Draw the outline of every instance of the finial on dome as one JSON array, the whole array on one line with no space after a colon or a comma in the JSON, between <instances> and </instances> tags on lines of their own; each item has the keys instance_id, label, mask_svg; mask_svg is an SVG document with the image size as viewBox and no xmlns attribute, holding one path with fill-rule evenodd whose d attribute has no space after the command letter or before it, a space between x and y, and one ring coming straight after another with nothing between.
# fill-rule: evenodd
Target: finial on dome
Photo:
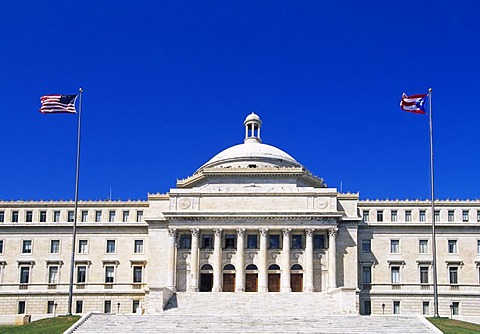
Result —
<instances>
[{"instance_id":1,"label":"finial on dome","mask_svg":"<svg viewBox=\"0 0 480 334\"><path fill-rule=\"evenodd\" d=\"M259 116L253 112L247 116L244 122L245 128L245 137L244 141L245 143L250 142L257 142L261 143L262 142L260 136L260 130L262 123L262 122Z\"/></svg>"}]
</instances>

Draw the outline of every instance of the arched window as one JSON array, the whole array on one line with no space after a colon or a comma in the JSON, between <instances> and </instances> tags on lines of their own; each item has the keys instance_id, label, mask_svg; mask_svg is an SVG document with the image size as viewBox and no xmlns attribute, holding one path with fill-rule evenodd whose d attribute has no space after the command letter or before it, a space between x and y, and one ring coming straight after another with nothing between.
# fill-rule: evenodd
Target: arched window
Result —
<instances>
[{"instance_id":1,"label":"arched window","mask_svg":"<svg viewBox=\"0 0 480 334\"><path fill-rule=\"evenodd\" d=\"M291 270L303 270L302 266L298 264L295 264L291 266Z\"/></svg>"},{"instance_id":2,"label":"arched window","mask_svg":"<svg viewBox=\"0 0 480 334\"><path fill-rule=\"evenodd\" d=\"M230 264L226 264L223 269L224 270L235 270L235 269L234 265Z\"/></svg>"},{"instance_id":3,"label":"arched window","mask_svg":"<svg viewBox=\"0 0 480 334\"><path fill-rule=\"evenodd\" d=\"M201 268L201 270L213 270L213 267L209 264L204 264Z\"/></svg>"},{"instance_id":4,"label":"arched window","mask_svg":"<svg viewBox=\"0 0 480 334\"><path fill-rule=\"evenodd\" d=\"M269 270L280 270L280 268L277 264L273 264L269 266L268 269Z\"/></svg>"},{"instance_id":5,"label":"arched window","mask_svg":"<svg viewBox=\"0 0 480 334\"><path fill-rule=\"evenodd\" d=\"M258 270L257 266L253 264L251 264L247 266L246 269L247 270Z\"/></svg>"}]
</instances>

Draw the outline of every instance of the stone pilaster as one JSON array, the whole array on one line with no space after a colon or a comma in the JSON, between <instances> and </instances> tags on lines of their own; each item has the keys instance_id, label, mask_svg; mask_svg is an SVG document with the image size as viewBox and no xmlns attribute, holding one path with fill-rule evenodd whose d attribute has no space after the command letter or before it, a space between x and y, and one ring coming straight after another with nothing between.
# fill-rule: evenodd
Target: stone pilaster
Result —
<instances>
[{"instance_id":1,"label":"stone pilaster","mask_svg":"<svg viewBox=\"0 0 480 334\"><path fill-rule=\"evenodd\" d=\"M259 263L258 292L268 292L268 279L267 256L267 246L268 228L260 228L260 240L259 259Z\"/></svg>"},{"instance_id":2,"label":"stone pilaster","mask_svg":"<svg viewBox=\"0 0 480 334\"><path fill-rule=\"evenodd\" d=\"M281 292L291 292L290 271L290 241L291 229L285 229L282 229L283 237L282 255L281 288Z\"/></svg>"},{"instance_id":3,"label":"stone pilaster","mask_svg":"<svg viewBox=\"0 0 480 334\"><path fill-rule=\"evenodd\" d=\"M235 279L236 283L235 292L245 292L245 252L244 247L245 229L237 229L237 241L236 264L236 277Z\"/></svg>"}]
</instances>

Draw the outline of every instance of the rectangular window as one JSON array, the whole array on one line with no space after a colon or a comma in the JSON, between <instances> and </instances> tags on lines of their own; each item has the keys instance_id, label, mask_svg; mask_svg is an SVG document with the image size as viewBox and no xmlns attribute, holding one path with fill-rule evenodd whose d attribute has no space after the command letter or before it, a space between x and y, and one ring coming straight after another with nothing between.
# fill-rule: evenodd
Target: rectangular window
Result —
<instances>
[{"instance_id":1,"label":"rectangular window","mask_svg":"<svg viewBox=\"0 0 480 334\"><path fill-rule=\"evenodd\" d=\"M101 222L102 216L102 211L95 211L95 222Z\"/></svg>"},{"instance_id":2,"label":"rectangular window","mask_svg":"<svg viewBox=\"0 0 480 334\"><path fill-rule=\"evenodd\" d=\"M453 315L459 315L459 302L453 302L452 305L453 306L452 311Z\"/></svg>"},{"instance_id":3,"label":"rectangular window","mask_svg":"<svg viewBox=\"0 0 480 334\"><path fill-rule=\"evenodd\" d=\"M5 220L5 213L4 211L0 211L0 223L3 223Z\"/></svg>"},{"instance_id":4,"label":"rectangular window","mask_svg":"<svg viewBox=\"0 0 480 334\"><path fill-rule=\"evenodd\" d=\"M128 222L129 218L129 211L123 211L122 216L122 222Z\"/></svg>"},{"instance_id":5,"label":"rectangular window","mask_svg":"<svg viewBox=\"0 0 480 334\"><path fill-rule=\"evenodd\" d=\"M0 254L3 254L4 252L4 240L0 240Z\"/></svg>"},{"instance_id":6,"label":"rectangular window","mask_svg":"<svg viewBox=\"0 0 480 334\"><path fill-rule=\"evenodd\" d=\"M24 254L28 254L32 253L32 241L30 240L23 240L22 245L22 253Z\"/></svg>"},{"instance_id":7,"label":"rectangular window","mask_svg":"<svg viewBox=\"0 0 480 334\"><path fill-rule=\"evenodd\" d=\"M143 270L142 266L134 266L133 269L133 283L142 283L142 270Z\"/></svg>"},{"instance_id":8,"label":"rectangular window","mask_svg":"<svg viewBox=\"0 0 480 334\"><path fill-rule=\"evenodd\" d=\"M429 315L430 313L430 304L427 300L425 303L425 300L422 304L422 311L423 315Z\"/></svg>"},{"instance_id":9,"label":"rectangular window","mask_svg":"<svg viewBox=\"0 0 480 334\"><path fill-rule=\"evenodd\" d=\"M292 237L292 249L302 249L302 235L300 234L293 234Z\"/></svg>"},{"instance_id":10,"label":"rectangular window","mask_svg":"<svg viewBox=\"0 0 480 334\"><path fill-rule=\"evenodd\" d=\"M47 313L50 314L54 313L54 309L55 305L54 307L55 302L53 301L47 301Z\"/></svg>"},{"instance_id":11,"label":"rectangular window","mask_svg":"<svg viewBox=\"0 0 480 334\"><path fill-rule=\"evenodd\" d=\"M83 240L79 240L78 247L78 253L81 254L88 254L88 240L87 240L81 239Z\"/></svg>"},{"instance_id":12,"label":"rectangular window","mask_svg":"<svg viewBox=\"0 0 480 334\"><path fill-rule=\"evenodd\" d=\"M112 304L111 300L105 300L104 303L104 313L111 313L112 311Z\"/></svg>"},{"instance_id":13,"label":"rectangular window","mask_svg":"<svg viewBox=\"0 0 480 334\"><path fill-rule=\"evenodd\" d=\"M395 284L399 284L400 282L400 267L398 266L392 266L391 269L391 283Z\"/></svg>"},{"instance_id":14,"label":"rectangular window","mask_svg":"<svg viewBox=\"0 0 480 334\"><path fill-rule=\"evenodd\" d=\"M395 240L390 240L390 253L400 253L399 242L399 240L397 239Z\"/></svg>"},{"instance_id":15,"label":"rectangular window","mask_svg":"<svg viewBox=\"0 0 480 334\"><path fill-rule=\"evenodd\" d=\"M383 210L379 210L378 212L377 210L377 222L383 222Z\"/></svg>"},{"instance_id":16,"label":"rectangular window","mask_svg":"<svg viewBox=\"0 0 480 334\"><path fill-rule=\"evenodd\" d=\"M140 315L141 311L139 310L140 306L140 301L138 300L133 300L132 303L132 313L139 313Z\"/></svg>"},{"instance_id":17,"label":"rectangular window","mask_svg":"<svg viewBox=\"0 0 480 334\"><path fill-rule=\"evenodd\" d=\"M362 240L362 253L371 253L371 240Z\"/></svg>"},{"instance_id":18,"label":"rectangular window","mask_svg":"<svg viewBox=\"0 0 480 334\"><path fill-rule=\"evenodd\" d=\"M202 248L206 249L210 249L213 248L213 238L211 234L204 234L202 237Z\"/></svg>"},{"instance_id":19,"label":"rectangular window","mask_svg":"<svg viewBox=\"0 0 480 334\"><path fill-rule=\"evenodd\" d=\"M469 211L467 210L463 210L462 213L462 221L464 222L468 222L469 220Z\"/></svg>"},{"instance_id":20,"label":"rectangular window","mask_svg":"<svg viewBox=\"0 0 480 334\"><path fill-rule=\"evenodd\" d=\"M247 249L257 249L257 235L255 234L251 234L247 235Z\"/></svg>"},{"instance_id":21,"label":"rectangular window","mask_svg":"<svg viewBox=\"0 0 480 334\"><path fill-rule=\"evenodd\" d=\"M426 220L426 211L424 210L420 210L419 213L419 221L421 222L425 222Z\"/></svg>"},{"instance_id":22,"label":"rectangular window","mask_svg":"<svg viewBox=\"0 0 480 334\"><path fill-rule=\"evenodd\" d=\"M369 211L363 211L363 218L364 222L369 222Z\"/></svg>"},{"instance_id":23,"label":"rectangular window","mask_svg":"<svg viewBox=\"0 0 480 334\"><path fill-rule=\"evenodd\" d=\"M400 301L393 301L393 314L400 314Z\"/></svg>"},{"instance_id":24,"label":"rectangular window","mask_svg":"<svg viewBox=\"0 0 480 334\"><path fill-rule=\"evenodd\" d=\"M480 254L480 240L477 240L477 254ZM1 251L3 248L3 246L0 250L0 254L1 253L3 252Z\"/></svg>"},{"instance_id":25,"label":"rectangular window","mask_svg":"<svg viewBox=\"0 0 480 334\"><path fill-rule=\"evenodd\" d=\"M115 253L116 251L116 240L107 240L106 247L106 253Z\"/></svg>"},{"instance_id":26,"label":"rectangular window","mask_svg":"<svg viewBox=\"0 0 480 334\"><path fill-rule=\"evenodd\" d=\"M179 248L182 249L191 249L191 234L180 234L179 243Z\"/></svg>"},{"instance_id":27,"label":"rectangular window","mask_svg":"<svg viewBox=\"0 0 480 334\"><path fill-rule=\"evenodd\" d=\"M269 238L269 249L279 249L280 247L280 236L276 234L272 234L268 236Z\"/></svg>"},{"instance_id":28,"label":"rectangular window","mask_svg":"<svg viewBox=\"0 0 480 334\"><path fill-rule=\"evenodd\" d=\"M29 283L30 271L30 267L20 267L20 283L23 284L27 284Z\"/></svg>"},{"instance_id":29,"label":"rectangular window","mask_svg":"<svg viewBox=\"0 0 480 334\"><path fill-rule=\"evenodd\" d=\"M47 212L45 211L40 211L40 222L46 222L46 220Z\"/></svg>"},{"instance_id":30,"label":"rectangular window","mask_svg":"<svg viewBox=\"0 0 480 334\"><path fill-rule=\"evenodd\" d=\"M52 220L55 222L59 222L60 220L60 211L54 211L53 216L54 219Z\"/></svg>"},{"instance_id":31,"label":"rectangular window","mask_svg":"<svg viewBox=\"0 0 480 334\"><path fill-rule=\"evenodd\" d=\"M142 222L143 220L143 211L137 211L137 215L136 220L138 222Z\"/></svg>"},{"instance_id":32,"label":"rectangular window","mask_svg":"<svg viewBox=\"0 0 480 334\"><path fill-rule=\"evenodd\" d=\"M75 309L75 313L79 314L83 313L83 301L81 300L77 300L76 303Z\"/></svg>"},{"instance_id":33,"label":"rectangular window","mask_svg":"<svg viewBox=\"0 0 480 334\"><path fill-rule=\"evenodd\" d=\"M106 266L105 269L105 283L114 283L114 266Z\"/></svg>"},{"instance_id":34,"label":"rectangular window","mask_svg":"<svg viewBox=\"0 0 480 334\"><path fill-rule=\"evenodd\" d=\"M362 283L365 284L370 284L371 282L371 267L369 266L366 266L362 267Z\"/></svg>"},{"instance_id":35,"label":"rectangular window","mask_svg":"<svg viewBox=\"0 0 480 334\"><path fill-rule=\"evenodd\" d=\"M138 254L142 254L144 251L144 244L143 240L135 240L134 243L134 253Z\"/></svg>"},{"instance_id":36,"label":"rectangular window","mask_svg":"<svg viewBox=\"0 0 480 334\"><path fill-rule=\"evenodd\" d=\"M48 272L48 283L51 284L57 284L58 282L58 273L59 269L58 266L50 266Z\"/></svg>"},{"instance_id":37,"label":"rectangular window","mask_svg":"<svg viewBox=\"0 0 480 334\"><path fill-rule=\"evenodd\" d=\"M70 222L74 222L74 211L69 210L67 213L67 221Z\"/></svg>"},{"instance_id":38,"label":"rectangular window","mask_svg":"<svg viewBox=\"0 0 480 334\"><path fill-rule=\"evenodd\" d=\"M109 211L109 222L114 222L115 220L115 211Z\"/></svg>"},{"instance_id":39,"label":"rectangular window","mask_svg":"<svg viewBox=\"0 0 480 334\"><path fill-rule=\"evenodd\" d=\"M235 235L230 234L226 234L228 235L225 235L225 248L228 249L234 249L235 247Z\"/></svg>"},{"instance_id":40,"label":"rectangular window","mask_svg":"<svg viewBox=\"0 0 480 334\"><path fill-rule=\"evenodd\" d=\"M12 222L18 222L19 214L19 212L17 211L12 211Z\"/></svg>"},{"instance_id":41,"label":"rectangular window","mask_svg":"<svg viewBox=\"0 0 480 334\"><path fill-rule=\"evenodd\" d=\"M26 312L26 302L24 301L18 301L18 305L17 312L19 314L25 314Z\"/></svg>"},{"instance_id":42,"label":"rectangular window","mask_svg":"<svg viewBox=\"0 0 480 334\"><path fill-rule=\"evenodd\" d=\"M407 222L411 222L412 218L412 214L411 210L406 210L405 213L405 221Z\"/></svg>"},{"instance_id":43,"label":"rectangular window","mask_svg":"<svg viewBox=\"0 0 480 334\"><path fill-rule=\"evenodd\" d=\"M324 249L325 247L325 236L323 235L314 234L313 239L313 248L316 250L320 249Z\"/></svg>"},{"instance_id":44,"label":"rectangular window","mask_svg":"<svg viewBox=\"0 0 480 334\"><path fill-rule=\"evenodd\" d=\"M50 253L52 254L56 254L60 253L60 240L51 240L50 245Z\"/></svg>"},{"instance_id":45,"label":"rectangular window","mask_svg":"<svg viewBox=\"0 0 480 334\"><path fill-rule=\"evenodd\" d=\"M82 210L81 215L81 222L87 222L88 218L88 211L86 210Z\"/></svg>"},{"instance_id":46,"label":"rectangular window","mask_svg":"<svg viewBox=\"0 0 480 334\"><path fill-rule=\"evenodd\" d=\"M427 266L424 266L420 267L420 283L423 284L428 284L429 282L429 271Z\"/></svg>"},{"instance_id":47,"label":"rectangular window","mask_svg":"<svg viewBox=\"0 0 480 334\"><path fill-rule=\"evenodd\" d=\"M392 212L391 210L391 222L397 222L398 214L397 215L397 210L393 210Z\"/></svg>"},{"instance_id":48,"label":"rectangular window","mask_svg":"<svg viewBox=\"0 0 480 334\"><path fill-rule=\"evenodd\" d=\"M419 253L423 254L427 254L428 252L428 240L419 240Z\"/></svg>"},{"instance_id":49,"label":"rectangular window","mask_svg":"<svg viewBox=\"0 0 480 334\"><path fill-rule=\"evenodd\" d=\"M452 284L458 284L458 267L449 267L449 283Z\"/></svg>"},{"instance_id":50,"label":"rectangular window","mask_svg":"<svg viewBox=\"0 0 480 334\"><path fill-rule=\"evenodd\" d=\"M435 210L434 216L435 222L439 222L440 220L440 210Z\"/></svg>"},{"instance_id":51,"label":"rectangular window","mask_svg":"<svg viewBox=\"0 0 480 334\"><path fill-rule=\"evenodd\" d=\"M456 254L457 252L457 240L448 240L448 253L452 254Z\"/></svg>"},{"instance_id":52,"label":"rectangular window","mask_svg":"<svg viewBox=\"0 0 480 334\"><path fill-rule=\"evenodd\" d=\"M477 222L480 222L480 210L477 210ZM0 220L2 218L0 215Z\"/></svg>"},{"instance_id":53,"label":"rectangular window","mask_svg":"<svg viewBox=\"0 0 480 334\"><path fill-rule=\"evenodd\" d=\"M82 265L77 267L77 283L85 283L86 281L87 267Z\"/></svg>"},{"instance_id":54,"label":"rectangular window","mask_svg":"<svg viewBox=\"0 0 480 334\"><path fill-rule=\"evenodd\" d=\"M33 212L31 211L26 211L25 216L25 221L28 222L32 222L33 220Z\"/></svg>"},{"instance_id":55,"label":"rectangular window","mask_svg":"<svg viewBox=\"0 0 480 334\"><path fill-rule=\"evenodd\" d=\"M454 220L454 211L452 210L448 210L448 222L453 222Z\"/></svg>"}]
</instances>

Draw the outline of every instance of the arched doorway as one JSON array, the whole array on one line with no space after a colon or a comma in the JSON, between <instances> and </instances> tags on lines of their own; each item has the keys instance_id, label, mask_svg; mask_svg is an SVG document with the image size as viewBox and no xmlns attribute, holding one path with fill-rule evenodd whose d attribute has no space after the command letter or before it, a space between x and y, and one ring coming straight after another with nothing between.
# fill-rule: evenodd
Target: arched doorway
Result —
<instances>
[{"instance_id":1,"label":"arched doorway","mask_svg":"<svg viewBox=\"0 0 480 334\"><path fill-rule=\"evenodd\" d=\"M223 271L223 287L222 291L225 292L234 292L235 290L235 269L234 265L230 264L228 264L224 266Z\"/></svg>"},{"instance_id":2,"label":"arched doorway","mask_svg":"<svg viewBox=\"0 0 480 334\"><path fill-rule=\"evenodd\" d=\"M291 291L294 292L303 292L303 267L299 264L293 264L291 267L290 273L291 277Z\"/></svg>"},{"instance_id":3,"label":"arched doorway","mask_svg":"<svg viewBox=\"0 0 480 334\"><path fill-rule=\"evenodd\" d=\"M280 292L280 268L277 264L273 264L268 267L268 292Z\"/></svg>"},{"instance_id":4,"label":"arched doorway","mask_svg":"<svg viewBox=\"0 0 480 334\"><path fill-rule=\"evenodd\" d=\"M251 264L246 267L245 273L245 292L257 292L258 290L258 269L256 265L252 264Z\"/></svg>"},{"instance_id":5,"label":"arched doorway","mask_svg":"<svg viewBox=\"0 0 480 334\"><path fill-rule=\"evenodd\" d=\"M200 284L199 291L202 292L210 292L212 291L213 283L213 267L209 264L205 264L201 267L200 274Z\"/></svg>"}]
</instances>

